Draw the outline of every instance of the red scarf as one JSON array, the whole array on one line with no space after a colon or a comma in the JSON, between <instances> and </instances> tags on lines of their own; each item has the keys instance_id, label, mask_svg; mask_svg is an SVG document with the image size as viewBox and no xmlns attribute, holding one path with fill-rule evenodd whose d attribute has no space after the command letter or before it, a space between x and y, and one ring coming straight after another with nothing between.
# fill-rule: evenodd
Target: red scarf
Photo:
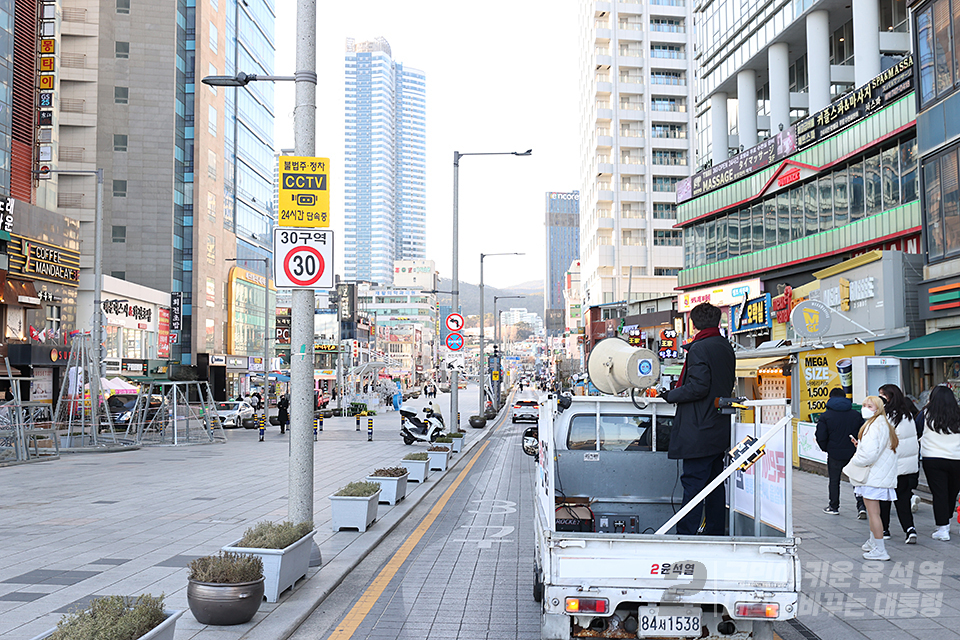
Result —
<instances>
[{"instance_id":1,"label":"red scarf","mask_svg":"<svg viewBox=\"0 0 960 640\"><path fill-rule=\"evenodd\" d=\"M710 337L722 336L718 327L711 327L700 330L694 338L683 347L689 351L690 347L696 341ZM678 385L682 385L684 381L686 368L686 358L680 375L680 376Z\"/></svg>"}]
</instances>

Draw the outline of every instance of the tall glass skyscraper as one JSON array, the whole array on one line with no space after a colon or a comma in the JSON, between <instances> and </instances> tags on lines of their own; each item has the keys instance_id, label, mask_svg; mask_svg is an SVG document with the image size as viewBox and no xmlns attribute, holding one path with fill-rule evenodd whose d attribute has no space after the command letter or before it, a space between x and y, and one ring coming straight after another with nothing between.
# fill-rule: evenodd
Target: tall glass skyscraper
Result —
<instances>
[{"instance_id":1,"label":"tall glass skyscraper","mask_svg":"<svg viewBox=\"0 0 960 640\"><path fill-rule=\"evenodd\" d=\"M345 193L345 275L347 280L367 280L386 285L391 283L395 260L425 258L426 175L425 74L393 60L389 43L383 38L358 43L349 37L346 42L345 161L344 173Z\"/></svg>"},{"instance_id":2,"label":"tall glass skyscraper","mask_svg":"<svg viewBox=\"0 0 960 640\"><path fill-rule=\"evenodd\" d=\"M572 261L580 258L580 217L579 213L580 195L578 190L571 192L546 192L546 256L545 309L548 317L551 309L564 311L564 298L563 294L565 275Z\"/></svg>"}]
</instances>

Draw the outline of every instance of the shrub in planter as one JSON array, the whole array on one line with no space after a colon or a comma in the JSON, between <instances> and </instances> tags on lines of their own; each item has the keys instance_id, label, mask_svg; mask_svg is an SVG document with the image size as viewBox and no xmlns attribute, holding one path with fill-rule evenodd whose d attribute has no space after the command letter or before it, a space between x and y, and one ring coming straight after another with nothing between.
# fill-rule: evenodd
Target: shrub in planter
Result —
<instances>
[{"instance_id":1,"label":"shrub in planter","mask_svg":"<svg viewBox=\"0 0 960 640\"><path fill-rule=\"evenodd\" d=\"M455 432L448 435L451 440L451 446L453 453L458 453L462 450L464 442L463 439L464 434L461 432Z\"/></svg>"},{"instance_id":2,"label":"shrub in planter","mask_svg":"<svg viewBox=\"0 0 960 640\"><path fill-rule=\"evenodd\" d=\"M332 527L334 531L339 531L344 528L355 528L362 532L377 519L377 507L380 494L380 486L377 482L361 481L350 483L331 496Z\"/></svg>"},{"instance_id":3,"label":"shrub in planter","mask_svg":"<svg viewBox=\"0 0 960 640\"><path fill-rule=\"evenodd\" d=\"M442 445L438 446L436 445L429 448L427 452L429 459L429 470L437 470L442 471L446 469L449 460L450 448ZM438 442L442 439L438 439Z\"/></svg>"},{"instance_id":4,"label":"shrub in planter","mask_svg":"<svg viewBox=\"0 0 960 640\"><path fill-rule=\"evenodd\" d=\"M428 455L424 452L406 454L400 464L409 472L408 482L414 482L421 483L425 481L429 473Z\"/></svg>"},{"instance_id":5,"label":"shrub in planter","mask_svg":"<svg viewBox=\"0 0 960 640\"><path fill-rule=\"evenodd\" d=\"M221 552L217 555L198 558L189 564L187 599L191 611L199 623L214 625L231 625L249 622L259 609L264 593L263 561L255 555Z\"/></svg>"},{"instance_id":6,"label":"shrub in planter","mask_svg":"<svg viewBox=\"0 0 960 640\"><path fill-rule=\"evenodd\" d=\"M307 521L296 524L288 521L278 523L263 521L246 530L242 538L224 547L222 551L257 556L263 563L264 589L267 602L276 602L280 594L308 573L314 527L312 522Z\"/></svg>"},{"instance_id":7,"label":"shrub in planter","mask_svg":"<svg viewBox=\"0 0 960 640\"><path fill-rule=\"evenodd\" d=\"M182 611L164 610L163 605L164 596L154 597L145 593L135 599L121 596L107 596L92 600L88 609L68 614L61 619L56 628L42 634L33 640L135 640L139 639L160 640L172 640L177 619L182 615Z\"/></svg>"},{"instance_id":8,"label":"shrub in planter","mask_svg":"<svg viewBox=\"0 0 960 640\"><path fill-rule=\"evenodd\" d=\"M407 480L409 475L407 469L403 467L389 467L375 470L366 480L379 483L381 491L379 502L394 505L405 498Z\"/></svg>"}]
</instances>

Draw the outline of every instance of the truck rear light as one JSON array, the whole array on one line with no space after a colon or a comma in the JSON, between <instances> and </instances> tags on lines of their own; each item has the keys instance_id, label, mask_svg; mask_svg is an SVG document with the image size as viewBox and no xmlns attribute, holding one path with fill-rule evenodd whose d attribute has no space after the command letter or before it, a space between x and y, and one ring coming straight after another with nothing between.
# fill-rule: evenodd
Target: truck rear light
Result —
<instances>
[{"instance_id":1,"label":"truck rear light","mask_svg":"<svg viewBox=\"0 0 960 640\"><path fill-rule=\"evenodd\" d=\"M775 603L755 603L737 602L735 608L737 617L758 618L777 618L779 614L779 604Z\"/></svg>"},{"instance_id":2,"label":"truck rear light","mask_svg":"<svg viewBox=\"0 0 960 640\"><path fill-rule=\"evenodd\" d=\"M604 614L608 612L609 602L606 598L597 599L579 598L568 598L565 599L565 611L568 613L593 613Z\"/></svg>"},{"instance_id":3,"label":"truck rear light","mask_svg":"<svg viewBox=\"0 0 960 640\"><path fill-rule=\"evenodd\" d=\"M516 410L520 409L521 408L520 405L514 405L513 409Z\"/></svg>"}]
</instances>

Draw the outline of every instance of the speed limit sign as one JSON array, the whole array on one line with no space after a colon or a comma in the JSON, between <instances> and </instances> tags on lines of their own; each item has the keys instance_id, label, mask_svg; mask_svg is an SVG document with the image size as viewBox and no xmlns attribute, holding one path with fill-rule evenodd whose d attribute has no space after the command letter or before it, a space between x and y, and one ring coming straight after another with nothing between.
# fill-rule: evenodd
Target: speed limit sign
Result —
<instances>
[{"instance_id":1,"label":"speed limit sign","mask_svg":"<svg viewBox=\"0 0 960 640\"><path fill-rule=\"evenodd\" d=\"M334 288L334 235L331 231L288 227L274 229L273 241L274 253L274 265L273 274L275 283L278 288L323 289Z\"/></svg>"}]
</instances>

